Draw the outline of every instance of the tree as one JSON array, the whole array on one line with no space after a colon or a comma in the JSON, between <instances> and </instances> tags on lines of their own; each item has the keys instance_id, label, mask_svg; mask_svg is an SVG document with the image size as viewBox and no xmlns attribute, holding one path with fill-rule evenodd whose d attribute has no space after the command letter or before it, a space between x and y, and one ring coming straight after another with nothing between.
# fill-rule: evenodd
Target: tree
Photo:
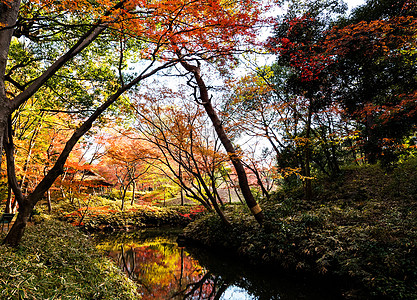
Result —
<instances>
[{"instance_id":1,"label":"tree","mask_svg":"<svg viewBox=\"0 0 417 300\"><path fill-rule=\"evenodd\" d=\"M131 205L133 205L135 199L136 183L139 178L149 172L150 172L151 165L146 161L156 156L156 154L151 145L141 140L141 141L130 138L128 136L118 134L107 139L105 153L100 161L101 169L103 170L103 164L105 167L107 176L112 173L120 187L121 191L121 198L122 202L121 206L121 210L123 210L127 190L132 186L132 192Z\"/></svg>"},{"instance_id":2,"label":"tree","mask_svg":"<svg viewBox=\"0 0 417 300\"><path fill-rule=\"evenodd\" d=\"M19 211L16 221L3 242L16 247L22 237L27 221L35 205L58 177L62 174L65 162L76 143L92 126L94 121L121 96L140 82L161 70L175 65L179 59L175 54L178 48L188 50L190 54L203 56L207 59L227 55L237 48L241 42L248 42L254 39L253 26L259 21L260 13L258 3L251 1L231 3L224 3L220 1L163 1L153 2L146 5L133 1L91 3L87 1L73 1L58 3L46 1L41 2L45 14L54 17L50 19L40 17L29 20L18 21L20 1L1 2L0 22L2 27L0 33L0 141L5 150L8 169L8 178L19 205ZM68 62L74 62L87 47L99 39L106 32L110 33L106 37L114 44L123 45L119 49L119 60L115 70L118 74L118 84L109 89L106 95L94 97L95 102L91 107L88 117L84 118L67 142L56 162L32 192L24 196L16 179L14 163L14 146L11 138L10 125L11 116L50 80L58 79L58 73ZM65 39L62 48L64 54L52 62L45 61L45 68L40 75L32 79L24 85L19 85L24 88L17 96L8 97L5 90L7 57L13 34L22 35L36 42L36 35L41 34L43 30L51 30L57 44L64 27L71 38ZM127 63L124 47L132 46L137 56L142 59L142 69L134 76L123 72ZM55 16L62 16L71 23L68 27L59 26ZM32 24L40 24L47 19L52 21L38 28ZM89 22L77 25L77 17ZM18 27L25 30L14 30ZM174 39L175 47L171 46Z\"/></svg>"},{"instance_id":3,"label":"tree","mask_svg":"<svg viewBox=\"0 0 417 300\"><path fill-rule=\"evenodd\" d=\"M316 27L316 39L310 44L282 35L280 39L272 39L270 45L299 72L298 78L305 79L322 99L316 103L328 105L336 102L343 110L342 114L345 119L356 121L356 129L360 132L358 144L362 147L367 162L376 163L378 159L388 164L396 159L404 139L415 125L415 101L416 71L411 62L415 60L415 41L413 37L416 31L415 10L415 2L399 1L394 4L390 1L371 1L353 12L352 17L328 24L333 25L326 28ZM278 33L289 29L304 38L309 36L311 24L315 22L311 14L305 14L300 18L294 18L279 28Z\"/></svg>"},{"instance_id":4,"label":"tree","mask_svg":"<svg viewBox=\"0 0 417 300\"><path fill-rule=\"evenodd\" d=\"M200 109L192 103L185 103L179 107L180 99L186 99L182 93L177 93L164 89L162 94L168 99L164 102L154 100L155 93L149 93L141 96L146 98L145 103L139 101L136 111L138 118L138 123L135 128L139 133L138 139L143 139L156 147L160 155L147 160L182 189L186 196L199 202L208 210L214 209L226 225L230 226L217 202L223 203L217 190L220 170L226 159L224 154L220 152L217 138L213 136L212 130L208 125ZM178 103L173 103L176 99Z\"/></svg>"},{"instance_id":5,"label":"tree","mask_svg":"<svg viewBox=\"0 0 417 300\"><path fill-rule=\"evenodd\" d=\"M360 131L360 140L367 162L374 163L380 160L387 165L396 160L401 152L404 138L408 136L415 125L417 104L416 100L417 74L414 65L417 56L415 36L417 25L414 2L400 1L394 4L389 1L368 1L366 5L354 12L351 20L332 29L327 35L323 45L329 57L337 58L334 62L335 76L339 84L335 94L335 99L341 103L345 109L345 115L356 122Z\"/></svg>"},{"instance_id":6,"label":"tree","mask_svg":"<svg viewBox=\"0 0 417 300\"><path fill-rule=\"evenodd\" d=\"M269 39L267 46L271 52L277 54L278 76L284 76L284 88L280 79L274 81L280 85L275 85L274 89L282 108L282 112L290 110L291 130L288 126L285 131L293 143L296 160L293 166L300 167L304 186L304 193L307 200L312 198L312 172L311 168L313 143L314 119L318 117L319 112L327 105L330 93L327 89L328 72L326 68L327 62L320 44L323 37L323 31L326 27L326 16L321 17L329 5L338 8L338 1L314 2L304 5L294 1L290 5L289 11L282 20L278 20L275 30L275 35ZM279 156L283 156L290 148L286 147ZM267 81L272 82L264 75L260 75Z\"/></svg>"}]
</instances>

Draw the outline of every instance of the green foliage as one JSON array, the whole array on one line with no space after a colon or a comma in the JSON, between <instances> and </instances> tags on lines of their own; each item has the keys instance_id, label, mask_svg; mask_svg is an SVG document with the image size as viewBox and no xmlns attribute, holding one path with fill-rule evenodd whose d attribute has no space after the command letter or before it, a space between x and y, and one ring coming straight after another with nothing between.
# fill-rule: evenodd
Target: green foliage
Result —
<instances>
[{"instance_id":1,"label":"green foliage","mask_svg":"<svg viewBox=\"0 0 417 300\"><path fill-rule=\"evenodd\" d=\"M15 250L0 245L1 258L0 263L0 279L1 285L0 298L5 299L137 299L138 295L136 291L137 287L120 272L112 263L97 252L89 239L71 226L55 221L50 221L34 226L29 226L19 248Z\"/></svg>"}]
</instances>

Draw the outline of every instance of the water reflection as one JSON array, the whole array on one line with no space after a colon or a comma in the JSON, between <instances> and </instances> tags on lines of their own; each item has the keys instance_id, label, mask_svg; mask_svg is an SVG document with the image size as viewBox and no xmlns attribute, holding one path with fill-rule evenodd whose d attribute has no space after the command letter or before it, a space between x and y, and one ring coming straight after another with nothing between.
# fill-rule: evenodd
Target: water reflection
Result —
<instances>
[{"instance_id":1,"label":"water reflection","mask_svg":"<svg viewBox=\"0 0 417 300\"><path fill-rule=\"evenodd\" d=\"M166 239L157 239L152 241L147 241L143 243L130 243L127 245L120 245L120 249L109 251L109 255L114 259L129 278L138 282L141 286L142 299L219 299L229 285L223 281L220 276L216 276L201 266L197 260L192 258L185 249Z\"/></svg>"},{"instance_id":2,"label":"water reflection","mask_svg":"<svg viewBox=\"0 0 417 300\"><path fill-rule=\"evenodd\" d=\"M242 300L257 299L261 300L284 299L337 299L338 295L328 289L322 289L303 280L296 282L277 275L249 269L238 262L195 248L188 248L178 247L174 241L176 233L171 236L160 237L157 232L151 233L147 231L136 235L107 237L99 241L98 248L107 251L108 255L114 259L127 276L141 285L139 289L143 299L202 299Z\"/></svg>"}]
</instances>

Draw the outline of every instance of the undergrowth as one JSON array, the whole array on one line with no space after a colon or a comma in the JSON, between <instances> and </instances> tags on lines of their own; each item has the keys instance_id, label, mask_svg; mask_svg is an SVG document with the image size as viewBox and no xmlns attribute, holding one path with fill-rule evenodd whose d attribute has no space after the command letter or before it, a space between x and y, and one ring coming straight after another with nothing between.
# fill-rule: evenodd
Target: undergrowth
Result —
<instances>
[{"instance_id":1,"label":"undergrowth","mask_svg":"<svg viewBox=\"0 0 417 300\"><path fill-rule=\"evenodd\" d=\"M344 174L335 181L316 181L315 198L311 201L302 200L297 189L294 194L289 190L277 193L271 200L261 203L266 219L264 228L260 228L246 208L230 207L225 213L233 225L233 229L225 229L217 216L206 216L190 224L185 230L186 237L217 249L227 249L236 253L255 265L272 266L295 272L304 272L333 277L349 283L349 290L359 289L361 293L355 293L355 297L383 299L417 299L417 184L417 163L414 161L400 166L388 174L376 166L344 170ZM354 296L348 290L344 296Z\"/></svg>"},{"instance_id":2,"label":"undergrowth","mask_svg":"<svg viewBox=\"0 0 417 300\"><path fill-rule=\"evenodd\" d=\"M0 246L0 299L7 299L127 299L140 299L136 291L137 286L123 275L115 265L97 252L90 240L71 225L51 220L27 228L20 246L16 249Z\"/></svg>"}]
</instances>

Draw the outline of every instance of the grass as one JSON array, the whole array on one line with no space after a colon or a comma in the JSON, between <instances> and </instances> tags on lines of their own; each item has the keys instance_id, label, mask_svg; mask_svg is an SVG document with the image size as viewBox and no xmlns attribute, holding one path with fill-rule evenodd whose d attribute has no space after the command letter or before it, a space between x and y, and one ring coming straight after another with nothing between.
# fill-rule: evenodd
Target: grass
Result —
<instances>
[{"instance_id":1,"label":"grass","mask_svg":"<svg viewBox=\"0 0 417 300\"><path fill-rule=\"evenodd\" d=\"M19 248L13 249L0 245L0 299L7 299L127 299L139 299L136 285L125 277L113 263L98 253L88 237L82 234L73 226L52 220L37 225L28 227Z\"/></svg>"}]
</instances>

